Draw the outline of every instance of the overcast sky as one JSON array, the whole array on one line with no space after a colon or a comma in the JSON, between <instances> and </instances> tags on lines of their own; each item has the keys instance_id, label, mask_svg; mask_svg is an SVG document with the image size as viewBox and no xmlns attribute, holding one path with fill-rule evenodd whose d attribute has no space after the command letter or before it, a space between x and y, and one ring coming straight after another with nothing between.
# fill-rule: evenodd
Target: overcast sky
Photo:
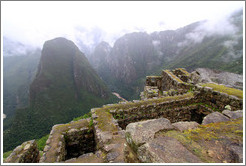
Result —
<instances>
[{"instance_id":1,"label":"overcast sky","mask_svg":"<svg viewBox=\"0 0 246 166\"><path fill-rule=\"evenodd\" d=\"M86 44L91 44L92 40L91 35L97 33L101 40L104 40L112 44L116 38L121 36L125 33L140 31L150 33L156 31L175 29L179 28L194 22L206 19L213 20L218 20L228 15L237 9L244 7L245 3L244 1L219 1L215 2L211 1L193 1L171 2L159 1L155 2L147 1L126 2L122 1L114 2L88 2L76 1L72 2L66 1L60 1L47 2L49 1L31 2L9 2L5 1L1 3L1 23L3 35L17 41L20 41L26 44L30 44L41 47L46 40L61 36L65 37L74 41L79 38Z\"/></svg>"}]
</instances>

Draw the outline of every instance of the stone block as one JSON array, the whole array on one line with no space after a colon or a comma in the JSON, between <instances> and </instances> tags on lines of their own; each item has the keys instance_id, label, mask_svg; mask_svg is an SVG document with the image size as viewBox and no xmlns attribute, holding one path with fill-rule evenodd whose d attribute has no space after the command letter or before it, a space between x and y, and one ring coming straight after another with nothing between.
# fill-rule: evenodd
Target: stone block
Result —
<instances>
[{"instance_id":1,"label":"stone block","mask_svg":"<svg viewBox=\"0 0 246 166\"><path fill-rule=\"evenodd\" d=\"M194 129L198 127L200 125L196 122L184 122L180 121L182 122L177 122L172 124L176 129L182 132L185 130Z\"/></svg>"},{"instance_id":2,"label":"stone block","mask_svg":"<svg viewBox=\"0 0 246 166\"><path fill-rule=\"evenodd\" d=\"M223 114L230 118L231 119L236 119L242 117L243 117L243 110L233 111L227 110L225 110L221 113Z\"/></svg>"},{"instance_id":3,"label":"stone block","mask_svg":"<svg viewBox=\"0 0 246 166\"><path fill-rule=\"evenodd\" d=\"M220 122L229 121L230 119L224 115L218 112L214 112L210 114L206 116L205 116L202 122L202 124L206 124Z\"/></svg>"},{"instance_id":4,"label":"stone block","mask_svg":"<svg viewBox=\"0 0 246 166\"><path fill-rule=\"evenodd\" d=\"M169 130L174 129L174 128L169 120L165 118L160 118L158 119L148 120L140 122L132 123L128 124L126 127L126 139L128 143L132 146L136 146L138 147L148 141L154 138L155 133L159 132L157 131Z\"/></svg>"}]
</instances>

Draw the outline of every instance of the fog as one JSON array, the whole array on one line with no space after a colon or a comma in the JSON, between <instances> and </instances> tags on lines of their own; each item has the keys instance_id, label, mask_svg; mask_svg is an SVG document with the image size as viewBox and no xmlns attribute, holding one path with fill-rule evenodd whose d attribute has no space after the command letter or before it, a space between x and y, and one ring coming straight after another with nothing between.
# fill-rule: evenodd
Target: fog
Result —
<instances>
[{"instance_id":1,"label":"fog","mask_svg":"<svg viewBox=\"0 0 246 166\"><path fill-rule=\"evenodd\" d=\"M74 2L64 1L50 2L46 1L32 2L7 2L1 2L2 35L12 40L36 47L42 48L43 43L47 40L57 37L65 37L73 41L77 44L82 43L87 46L93 47L101 41L106 41L113 47L115 40L126 33L135 32L145 32L150 33L155 31L174 30L194 22L202 20L210 20L201 26L193 33L187 34L187 40L192 40L195 42L201 42L205 36L215 33L224 33L237 32L227 19L229 14L238 9L243 7L246 2L234 1L204 1L192 2L188 1L180 2L167 2L163 1L157 2L121 2L123 1L115 2ZM178 43L182 45L186 43Z\"/></svg>"},{"instance_id":2,"label":"fog","mask_svg":"<svg viewBox=\"0 0 246 166\"><path fill-rule=\"evenodd\" d=\"M208 37L216 35L222 35L220 36L229 35L236 35L239 30L230 20L230 15L231 17L232 12L231 12L221 16L215 16L212 18L208 20L201 21L200 25L196 28L190 33L186 34L186 40L185 40L177 44L182 47L188 45L192 43L201 43L205 37ZM229 46L227 42L225 45L225 46ZM236 12L241 9L239 8Z\"/></svg>"}]
</instances>

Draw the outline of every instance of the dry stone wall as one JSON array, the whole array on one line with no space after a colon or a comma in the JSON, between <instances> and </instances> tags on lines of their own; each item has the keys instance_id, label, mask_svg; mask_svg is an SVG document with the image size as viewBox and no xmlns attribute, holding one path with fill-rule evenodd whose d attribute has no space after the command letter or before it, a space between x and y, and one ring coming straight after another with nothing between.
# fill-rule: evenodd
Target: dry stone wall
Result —
<instances>
[{"instance_id":1,"label":"dry stone wall","mask_svg":"<svg viewBox=\"0 0 246 166\"><path fill-rule=\"evenodd\" d=\"M91 130L87 127L83 127L85 128L77 129L71 129L67 132L64 134L65 142L66 156L66 160L71 158L75 158L80 156L86 153L95 152L96 150L96 144L95 142L93 130Z\"/></svg>"},{"instance_id":2,"label":"dry stone wall","mask_svg":"<svg viewBox=\"0 0 246 166\"><path fill-rule=\"evenodd\" d=\"M163 91L167 91L171 89L176 89L174 90L181 89L189 91L187 90L189 90L191 85L186 83L181 80L175 75L170 71L168 70L163 70L162 73L162 83L161 90Z\"/></svg>"},{"instance_id":3,"label":"dry stone wall","mask_svg":"<svg viewBox=\"0 0 246 166\"><path fill-rule=\"evenodd\" d=\"M77 121L73 121L69 123L65 124L60 124L53 126L48 139L46 142L46 145L44 149L44 153L40 160L40 162L46 162L50 163L57 162L61 162L67 160L67 159L77 157L86 153L93 152L95 151L95 144L93 131L91 127L89 125L89 119L84 119Z\"/></svg>"},{"instance_id":4,"label":"dry stone wall","mask_svg":"<svg viewBox=\"0 0 246 166\"><path fill-rule=\"evenodd\" d=\"M161 76L147 76L146 79L146 85L143 92L140 95L141 99L147 99L160 96L166 96L170 95L170 91L169 93L170 89L172 92L175 91L175 93L180 94L186 93L192 86L192 85L187 83L189 79L189 73L184 69L176 69L172 71L168 70L163 70Z\"/></svg>"},{"instance_id":5,"label":"dry stone wall","mask_svg":"<svg viewBox=\"0 0 246 166\"><path fill-rule=\"evenodd\" d=\"M139 121L143 120L152 119L160 117L163 117L169 119L172 123L180 121L196 121L199 123L201 123L203 117L213 111L212 109L203 105L195 104L193 103L198 103L194 97L192 98L183 99L158 103L155 103L144 106L144 105L138 107L134 107L123 110L124 109L115 110L111 110L110 112L113 116L114 118L118 120L119 125L123 130L130 123Z\"/></svg>"},{"instance_id":6,"label":"dry stone wall","mask_svg":"<svg viewBox=\"0 0 246 166\"><path fill-rule=\"evenodd\" d=\"M240 110L244 109L243 108L243 100L231 95L217 91L216 91L209 87L202 87L198 85L196 85L196 90L200 93L197 93L196 98L200 100L198 101L201 102L216 108L221 111L226 108L224 107L228 105L229 105L233 111Z\"/></svg>"},{"instance_id":7,"label":"dry stone wall","mask_svg":"<svg viewBox=\"0 0 246 166\"><path fill-rule=\"evenodd\" d=\"M146 86L157 86L159 90L161 88L161 84L162 78L161 76L147 76L146 79Z\"/></svg>"},{"instance_id":8,"label":"dry stone wall","mask_svg":"<svg viewBox=\"0 0 246 166\"><path fill-rule=\"evenodd\" d=\"M190 73L189 73L183 68L180 68L172 70L172 73L184 82L189 82L190 77Z\"/></svg>"}]
</instances>

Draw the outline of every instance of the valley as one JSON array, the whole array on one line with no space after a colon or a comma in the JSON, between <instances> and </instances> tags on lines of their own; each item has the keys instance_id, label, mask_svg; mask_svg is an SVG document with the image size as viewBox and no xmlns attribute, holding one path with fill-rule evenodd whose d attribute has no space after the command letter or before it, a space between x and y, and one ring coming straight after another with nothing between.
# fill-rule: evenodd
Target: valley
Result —
<instances>
[{"instance_id":1,"label":"valley","mask_svg":"<svg viewBox=\"0 0 246 166\"><path fill-rule=\"evenodd\" d=\"M121 97L118 93L114 92L111 93L121 100L127 102L127 100Z\"/></svg>"}]
</instances>

